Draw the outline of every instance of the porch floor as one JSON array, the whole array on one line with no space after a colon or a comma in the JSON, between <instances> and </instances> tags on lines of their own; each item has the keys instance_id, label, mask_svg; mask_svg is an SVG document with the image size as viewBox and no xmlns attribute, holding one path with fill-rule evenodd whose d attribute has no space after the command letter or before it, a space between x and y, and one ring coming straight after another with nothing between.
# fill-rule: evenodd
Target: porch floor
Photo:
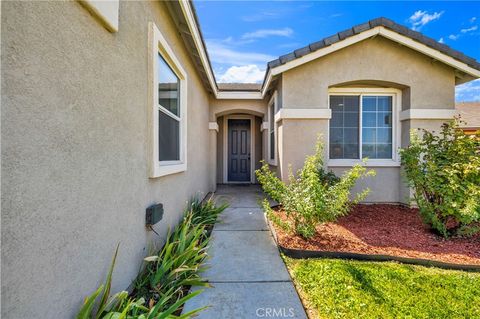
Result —
<instances>
[{"instance_id":1,"label":"porch floor","mask_svg":"<svg viewBox=\"0 0 480 319\"><path fill-rule=\"evenodd\" d=\"M268 228L260 202L264 195L258 186L247 186L219 185L215 195L217 203L229 202L229 207L223 212L213 230L209 251L211 258L208 262L209 269L203 275L211 282L212 288L206 288L203 293L187 302L184 309L184 313L190 310L208 305L209 308L201 312L198 318L207 318L212 319L278 317L301 318L307 318L305 312L289 275Z\"/></svg>"}]
</instances>

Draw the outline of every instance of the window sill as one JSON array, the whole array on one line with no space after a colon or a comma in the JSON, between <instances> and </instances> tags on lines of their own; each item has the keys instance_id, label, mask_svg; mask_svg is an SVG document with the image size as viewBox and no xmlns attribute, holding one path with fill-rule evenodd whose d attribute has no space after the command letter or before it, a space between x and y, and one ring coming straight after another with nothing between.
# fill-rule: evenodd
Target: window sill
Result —
<instances>
[{"instance_id":1,"label":"window sill","mask_svg":"<svg viewBox=\"0 0 480 319\"><path fill-rule=\"evenodd\" d=\"M154 167L154 171L153 174L151 174L150 178L156 178L164 176L178 173L183 172L187 170L187 164L185 163L180 163L182 164L177 164L167 165L163 164L163 165L158 164Z\"/></svg>"},{"instance_id":2,"label":"window sill","mask_svg":"<svg viewBox=\"0 0 480 319\"><path fill-rule=\"evenodd\" d=\"M268 160L267 163L272 166L277 166L277 161L275 160Z\"/></svg>"},{"instance_id":3,"label":"window sill","mask_svg":"<svg viewBox=\"0 0 480 319\"><path fill-rule=\"evenodd\" d=\"M357 164L368 167L400 167L401 165L399 161L393 160L383 159L385 160L368 160L365 164L362 160L344 159L331 159L327 162L328 167L350 167Z\"/></svg>"}]
</instances>

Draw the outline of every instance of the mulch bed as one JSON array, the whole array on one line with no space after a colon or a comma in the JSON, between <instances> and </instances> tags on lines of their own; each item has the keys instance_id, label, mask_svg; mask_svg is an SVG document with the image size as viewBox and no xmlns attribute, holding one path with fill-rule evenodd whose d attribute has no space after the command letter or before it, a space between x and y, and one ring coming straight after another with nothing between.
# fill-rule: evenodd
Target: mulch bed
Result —
<instances>
[{"instance_id":1,"label":"mulch bed","mask_svg":"<svg viewBox=\"0 0 480 319\"><path fill-rule=\"evenodd\" d=\"M362 204L354 206L350 215L340 218L337 222L324 224L317 226L317 233L313 238L306 240L301 237L286 233L278 227L274 225L279 244L286 248L308 250L345 252L365 254L373 254L412 258L427 259L446 263L480 265L480 234L470 238L451 238L447 240L435 234L422 222L418 210L398 205L380 204L369 205ZM286 216L280 207L275 209L279 217L286 221Z\"/></svg>"}]
</instances>

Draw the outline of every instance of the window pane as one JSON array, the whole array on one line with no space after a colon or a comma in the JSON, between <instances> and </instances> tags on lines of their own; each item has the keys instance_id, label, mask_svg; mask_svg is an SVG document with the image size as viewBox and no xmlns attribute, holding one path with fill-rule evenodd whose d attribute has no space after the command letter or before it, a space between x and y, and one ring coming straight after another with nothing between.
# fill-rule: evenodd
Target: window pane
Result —
<instances>
[{"instance_id":1,"label":"window pane","mask_svg":"<svg viewBox=\"0 0 480 319\"><path fill-rule=\"evenodd\" d=\"M270 134L270 159L275 159L275 137L274 132L273 130Z\"/></svg>"},{"instance_id":2,"label":"window pane","mask_svg":"<svg viewBox=\"0 0 480 319\"><path fill-rule=\"evenodd\" d=\"M358 143L356 144L344 144L344 154L343 158L348 159L358 159L359 157Z\"/></svg>"},{"instance_id":3,"label":"window pane","mask_svg":"<svg viewBox=\"0 0 480 319\"><path fill-rule=\"evenodd\" d=\"M174 114L178 116L180 115L179 111L179 80L168 64L165 61L159 53L158 55L158 88L159 104L166 109Z\"/></svg>"},{"instance_id":4,"label":"window pane","mask_svg":"<svg viewBox=\"0 0 480 319\"><path fill-rule=\"evenodd\" d=\"M330 143L336 144L340 144L343 143L343 128L330 128Z\"/></svg>"},{"instance_id":5,"label":"window pane","mask_svg":"<svg viewBox=\"0 0 480 319\"><path fill-rule=\"evenodd\" d=\"M376 127L376 113L374 112L365 112L365 110L362 114L362 123L363 127Z\"/></svg>"},{"instance_id":6,"label":"window pane","mask_svg":"<svg viewBox=\"0 0 480 319\"><path fill-rule=\"evenodd\" d=\"M272 105L270 107L270 120L269 118L270 126L270 131L273 131L274 129L274 117L275 113L274 112L275 108L275 104L273 102Z\"/></svg>"},{"instance_id":7,"label":"window pane","mask_svg":"<svg viewBox=\"0 0 480 319\"><path fill-rule=\"evenodd\" d=\"M345 128L344 131L344 143L349 144L358 144L358 129L356 128Z\"/></svg>"},{"instance_id":8,"label":"window pane","mask_svg":"<svg viewBox=\"0 0 480 319\"><path fill-rule=\"evenodd\" d=\"M366 143L362 144L362 157L364 158L366 157L371 158L375 158L375 145L373 144L364 144Z\"/></svg>"},{"instance_id":9,"label":"window pane","mask_svg":"<svg viewBox=\"0 0 480 319\"><path fill-rule=\"evenodd\" d=\"M363 128L362 133L362 137L363 143L375 143L376 141L376 129L374 128Z\"/></svg>"},{"instance_id":10,"label":"window pane","mask_svg":"<svg viewBox=\"0 0 480 319\"><path fill-rule=\"evenodd\" d=\"M362 100L363 109L362 110L362 122L363 126L362 131L362 157L367 157L371 159L392 159L392 96L365 96Z\"/></svg>"},{"instance_id":11,"label":"window pane","mask_svg":"<svg viewBox=\"0 0 480 319\"><path fill-rule=\"evenodd\" d=\"M376 147L376 158L381 159L391 159L392 157L392 144L377 144Z\"/></svg>"},{"instance_id":12,"label":"window pane","mask_svg":"<svg viewBox=\"0 0 480 319\"><path fill-rule=\"evenodd\" d=\"M358 128L359 116L358 110L357 112L345 112L344 115L344 125L345 127Z\"/></svg>"},{"instance_id":13,"label":"window pane","mask_svg":"<svg viewBox=\"0 0 480 319\"><path fill-rule=\"evenodd\" d=\"M391 127L392 123L391 118L391 113L381 112L382 113L377 113L377 123L378 127Z\"/></svg>"},{"instance_id":14,"label":"window pane","mask_svg":"<svg viewBox=\"0 0 480 319\"><path fill-rule=\"evenodd\" d=\"M339 159L343 158L343 144L330 144L330 158L333 159Z\"/></svg>"},{"instance_id":15,"label":"window pane","mask_svg":"<svg viewBox=\"0 0 480 319\"><path fill-rule=\"evenodd\" d=\"M329 142L330 148L329 152L332 159L359 159L359 131L358 127L359 123L359 96L330 96L330 107L332 110L332 117L330 121Z\"/></svg>"},{"instance_id":16,"label":"window pane","mask_svg":"<svg viewBox=\"0 0 480 319\"><path fill-rule=\"evenodd\" d=\"M363 111L376 111L376 97L372 96L365 96L362 101L363 105Z\"/></svg>"},{"instance_id":17,"label":"window pane","mask_svg":"<svg viewBox=\"0 0 480 319\"><path fill-rule=\"evenodd\" d=\"M330 126L333 127L340 127L340 128L344 126L343 116L343 112L332 112L332 117L330 122Z\"/></svg>"},{"instance_id":18,"label":"window pane","mask_svg":"<svg viewBox=\"0 0 480 319\"><path fill-rule=\"evenodd\" d=\"M169 161L180 160L180 137L179 122L175 119L161 111L157 111L159 112L159 161Z\"/></svg>"},{"instance_id":19,"label":"window pane","mask_svg":"<svg viewBox=\"0 0 480 319\"><path fill-rule=\"evenodd\" d=\"M332 112L343 112L344 110L344 108L343 97L339 96L331 96L330 99L330 107L332 110Z\"/></svg>"},{"instance_id":20,"label":"window pane","mask_svg":"<svg viewBox=\"0 0 480 319\"><path fill-rule=\"evenodd\" d=\"M390 128L378 128L377 131L377 137L376 142L379 143L392 143L392 139L391 130Z\"/></svg>"},{"instance_id":21,"label":"window pane","mask_svg":"<svg viewBox=\"0 0 480 319\"><path fill-rule=\"evenodd\" d=\"M392 111L391 106L392 108L392 97L390 96L379 96L378 99L378 107L377 105L378 111L382 112L383 111L390 112Z\"/></svg>"},{"instance_id":22,"label":"window pane","mask_svg":"<svg viewBox=\"0 0 480 319\"><path fill-rule=\"evenodd\" d=\"M346 96L344 97L345 111L358 112L359 108L359 97L357 96Z\"/></svg>"}]
</instances>

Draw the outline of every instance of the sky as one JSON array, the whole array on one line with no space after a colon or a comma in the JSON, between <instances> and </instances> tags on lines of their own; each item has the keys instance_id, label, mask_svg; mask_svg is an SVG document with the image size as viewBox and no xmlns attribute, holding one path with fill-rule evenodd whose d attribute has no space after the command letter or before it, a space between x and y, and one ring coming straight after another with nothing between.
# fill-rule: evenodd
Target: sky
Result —
<instances>
[{"instance_id":1,"label":"sky","mask_svg":"<svg viewBox=\"0 0 480 319\"><path fill-rule=\"evenodd\" d=\"M267 62L275 59L279 56L290 52L326 37L377 17L386 17L420 32L461 52L480 61L480 1L459 2L447 1L409 1L405 2L389 1L339 1L335 2L319 1L203 1L195 0L194 2L213 69L218 82L262 82ZM456 101L480 101L480 79L456 87Z\"/></svg>"}]
</instances>

